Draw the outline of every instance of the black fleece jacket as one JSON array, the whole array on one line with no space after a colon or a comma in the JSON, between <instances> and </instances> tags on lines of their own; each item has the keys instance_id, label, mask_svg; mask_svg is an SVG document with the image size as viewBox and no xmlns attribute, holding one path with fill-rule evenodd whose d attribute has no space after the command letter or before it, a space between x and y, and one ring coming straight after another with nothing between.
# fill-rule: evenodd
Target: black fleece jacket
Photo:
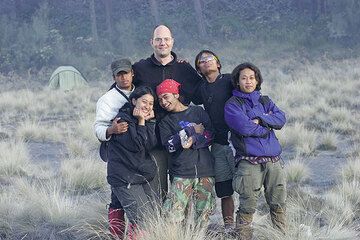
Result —
<instances>
[{"instance_id":1,"label":"black fleece jacket","mask_svg":"<svg viewBox=\"0 0 360 240\"><path fill-rule=\"evenodd\" d=\"M209 116L211 120L213 126L215 130L215 135L214 142L223 145L228 145L228 133L230 130L225 121L224 116L224 107L227 100L232 96L232 92L233 88L231 81L231 74L220 74L214 82L210 83L204 78L198 89L194 103L199 104L203 104L205 109Z\"/></svg>"},{"instance_id":2,"label":"black fleece jacket","mask_svg":"<svg viewBox=\"0 0 360 240\"><path fill-rule=\"evenodd\" d=\"M134 75L134 80L133 82L136 87L144 85L150 87L156 92L156 86L160 84L164 80L169 78L173 79L181 84L180 88L180 92L181 100L187 106L192 100L198 86L202 80L202 78L190 64L186 62L178 62L176 54L173 52L171 52L173 59L169 64L163 65L157 60L153 53L148 59L143 59L133 65ZM160 114L163 115L164 111L162 110L160 106L156 106L155 111L156 115ZM163 116L156 116L161 117Z\"/></svg>"},{"instance_id":3,"label":"black fleece jacket","mask_svg":"<svg viewBox=\"0 0 360 240\"><path fill-rule=\"evenodd\" d=\"M163 118L159 125L161 141L166 150L170 153L169 172L172 176L186 178L192 178L209 177L214 176L214 159L208 148L212 141L213 135L213 129L208 115L202 107L198 106L191 106L182 112L171 112ZM186 132L187 137L193 137L193 144L189 149L184 149L181 144L180 130ZM195 132L192 123L203 124L205 129L202 135Z\"/></svg>"},{"instance_id":4,"label":"black fleece jacket","mask_svg":"<svg viewBox=\"0 0 360 240\"><path fill-rule=\"evenodd\" d=\"M110 185L115 187L124 186L130 184L141 184L152 180L156 173L156 164L150 157L148 153L157 143L155 135L155 123L151 122L146 122L145 126L138 125L138 120L132 116L132 109L127 102L125 106L119 110L117 117L121 118L121 121L126 121L128 124L128 131L121 134L113 134L109 142L107 172L107 180Z\"/></svg>"}]
</instances>

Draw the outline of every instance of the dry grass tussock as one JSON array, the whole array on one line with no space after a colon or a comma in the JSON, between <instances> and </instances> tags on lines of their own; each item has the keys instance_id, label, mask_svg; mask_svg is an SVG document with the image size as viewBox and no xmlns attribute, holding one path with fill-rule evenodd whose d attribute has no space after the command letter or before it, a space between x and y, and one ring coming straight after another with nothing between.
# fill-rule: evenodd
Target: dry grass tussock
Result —
<instances>
[{"instance_id":1,"label":"dry grass tussock","mask_svg":"<svg viewBox=\"0 0 360 240\"><path fill-rule=\"evenodd\" d=\"M321 150L336 150L339 142L339 136L337 133L331 132L322 132L320 136L320 139L318 145L318 149Z\"/></svg>"},{"instance_id":2,"label":"dry grass tussock","mask_svg":"<svg viewBox=\"0 0 360 240\"><path fill-rule=\"evenodd\" d=\"M94 123L94 114L87 114L78 120L77 125L76 124L74 135L75 135L77 139L82 139L80 140L86 141L90 148L91 149L95 149L99 146L99 142L94 135L93 127Z\"/></svg>"},{"instance_id":3,"label":"dry grass tussock","mask_svg":"<svg viewBox=\"0 0 360 240\"><path fill-rule=\"evenodd\" d=\"M35 122L30 120L26 120L22 122L21 121L18 127L16 129L16 133L15 135L17 139L24 139L25 141L29 140L40 141L61 141L63 137L63 132L58 126L54 124L50 125L39 123L41 122Z\"/></svg>"},{"instance_id":4,"label":"dry grass tussock","mask_svg":"<svg viewBox=\"0 0 360 240\"><path fill-rule=\"evenodd\" d=\"M49 222L56 224L63 224L68 225L74 218L75 220L77 214L79 214L79 210L81 210L76 207L79 202L79 198L67 195L62 189L64 189L61 182L57 181L37 181L33 182L27 181L23 179L20 179L14 183L14 189L18 191L20 197L24 198L28 203L32 202L30 205L32 210L36 211L36 214L38 214L38 219L45 219Z\"/></svg>"},{"instance_id":5,"label":"dry grass tussock","mask_svg":"<svg viewBox=\"0 0 360 240\"><path fill-rule=\"evenodd\" d=\"M94 113L96 100L100 97L101 93L98 88L89 88L70 91L69 92L45 90L39 91L40 90L34 91L28 90L12 91L0 93L0 110L6 117L6 119L16 122L23 119L31 119L35 121L58 123L60 121L64 121L87 115Z\"/></svg>"},{"instance_id":6,"label":"dry grass tussock","mask_svg":"<svg viewBox=\"0 0 360 240\"><path fill-rule=\"evenodd\" d=\"M289 225L289 234L285 238L275 230L268 227L270 223L268 218L261 218L264 222L257 223L258 239L358 239L359 235L358 228L360 211L360 185L360 171L358 159L352 159L343 168L338 171L341 176L340 183L322 195L307 194L306 192L300 191L297 193L292 190L289 193L289 197L287 206L287 210ZM302 166L295 161L290 161L287 171L292 172L292 164ZM301 185L298 185L300 190L302 189Z\"/></svg>"},{"instance_id":7,"label":"dry grass tussock","mask_svg":"<svg viewBox=\"0 0 360 240\"><path fill-rule=\"evenodd\" d=\"M82 226L90 225L97 229L102 229L105 233L107 227L104 223L107 221L105 204L99 196L91 196L83 197L76 195L68 195L64 190L62 183L56 180L52 181L37 181L33 182L22 179L18 179L13 182L12 187L4 192L0 193L0 213L1 219L0 223L1 235L8 237L5 239L21 239L26 236L26 239L46 239L50 238L63 239L95 239L98 233L92 231L92 235L88 234L89 238L83 238L83 232L79 230ZM73 226L77 226L76 230Z\"/></svg>"},{"instance_id":8,"label":"dry grass tussock","mask_svg":"<svg viewBox=\"0 0 360 240\"><path fill-rule=\"evenodd\" d=\"M110 84L99 83L98 85L84 89L67 92L35 89L0 92L1 131L15 139L0 142L0 179L8 179L0 184L0 238L11 239L89 239L110 239L107 227L107 211L105 206L109 201L109 190L106 181L106 164L99 160L97 151L98 143L94 136L92 127L94 119L96 101L107 89ZM274 68L274 64L256 63L254 55L252 61L259 66L264 74L264 93L269 95L279 107L287 113L288 124L277 134L285 150L290 154L292 159L286 167L288 182L294 184L289 191L288 207L288 235L285 237L271 227L268 214L259 211L255 218L255 234L258 239L357 239L360 233L354 230L360 216L359 212L360 192L359 135L360 123L355 119L360 119L358 91L360 87L358 59L320 62L299 64L293 59L285 61L277 59L278 67ZM304 191L303 185L310 176L308 166L300 159L324 150L339 150L344 137L352 144L349 148L352 160L340 170L340 180L338 185L318 195ZM67 159L62 159L61 167L53 172L49 170L36 168L32 164L24 140L49 141L58 141L66 144L68 152ZM200 229L183 228L158 215L153 215L146 223L147 234L143 239L219 239ZM235 66L239 62L228 62Z\"/></svg>"},{"instance_id":9,"label":"dry grass tussock","mask_svg":"<svg viewBox=\"0 0 360 240\"><path fill-rule=\"evenodd\" d=\"M291 183L300 184L305 181L309 179L310 175L310 170L307 164L303 161L298 158L291 160L288 163L285 168L287 180L288 183Z\"/></svg>"},{"instance_id":10,"label":"dry grass tussock","mask_svg":"<svg viewBox=\"0 0 360 240\"><path fill-rule=\"evenodd\" d=\"M273 97L276 103L286 112L288 120L286 128L278 133L284 145L295 145L294 149L297 153L304 154L312 153L317 147L318 143L315 135L320 135L324 132L332 132L338 134L345 134L351 137L355 135L360 129L360 122L355 120L360 118L358 91L360 84L357 80L360 75L360 69L357 64L357 59L336 61L325 60L312 63L306 63L300 66L295 69L283 64L292 71L284 69L281 65L274 71L269 71L269 76L265 78L265 89L269 95ZM332 149L336 147L334 133L331 138L333 143L330 145L320 143L321 147L328 146ZM271 82L266 84L267 79ZM340 81L338 76L342 76Z\"/></svg>"},{"instance_id":11,"label":"dry grass tussock","mask_svg":"<svg viewBox=\"0 0 360 240\"><path fill-rule=\"evenodd\" d=\"M31 174L31 165L27 148L23 141L15 141L11 140L13 141L0 142L0 177L22 176L26 176Z\"/></svg>"},{"instance_id":12,"label":"dry grass tussock","mask_svg":"<svg viewBox=\"0 0 360 240\"><path fill-rule=\"evenodd\" d=\"M71 157L80 157L85 158L89 156L89 153L93 153L95 152L97 153L92 155L99 157L97 152L100 143L94 135L93 127L94 121L94 115L87 115L77 121L74 125L74 130L64 139L68 152Z\"/></svg>"},{"instance_id":13,"label":"dry grass tussock","mask_svg":"<svg viewBox=\"0 0 360 240\"><path fill-rule=\"evenodd\" d=\"M288 197L287 204L287 218L288 222L287 229L287 235L285 236L280 232L272 227L272 225L269 214L266 214L261 216L257 215L254 220L255 233L256 239L260 239L264 240L271 239L280 240L284 239L288 240L297 239L301 240L320 239L357 239L358 233L355 229L353 222L348 222L344 221L334 214L326 214L326 201L319 196L310 195L300 187L292 191ZM342 235L345 238L341 238Z\"/></svg>"},{"instance_id":14,"label":"dry grass tussock","mask_svg":"<svg viewBox=\"0 0 360 240\"><path fill-rule=\"evenodd\" d=\"M324 211L330 221L329 220L329 225L333 224L337 222L345 226L357 226L360 218L360 167L360 163L359 159L354 159L348 161L346 165L341 168L339 172L340 178L340 183L328 192L324 194L325 204L326 202L325 211Z\"/></svg>"},{"instance_id":15,"label":"dry grass tussock","mask_svg":"<svg viewBox=\"0 0 360 240\"><path fill-rule=\"evenodd\" d=\"M288 148L293 149L297 155L308 155L313 154L317 147L317 142L318 134L315 130L311 130L306 128L303 123L296 121L294 125L286 125L282 130L277 132L277 135L282 145L285 149Z\"/></svg>"},{"instance_id":16,"label":"dry grass tussock","mask_svg":"<svg viewBox=\"0 0 360 240\"><path fill-rule=\"evenodd\" d=\"M0 142L0 178L3 182L7 184L12 181L13 178L20 177L38 179L51 179L54 175L54 169L46 163L34 164L30 159L29 151L26 142L20 139L21 140L12 140ZM0 184L1 187L1 181Z\"/></svg>"},{"instance_id":17,"label":"dry grass tussock","mask_svg":"<svg viewBox=\"0 0 360 240\"><path fill-rule=\"evenodd\" d=\"M61 164L60 173L62 177L66 190L71 193L78 193L82 194L87 193L98 190L103 190L108 188L108 185L106 181L106 164L98 159L92 158L76 158L72 159L64 160Z\"/></svg>"},{"instance_id":18,"label":"dry grass tussock","mask_svg":"<svg viewBox=\"0 0 360 240\"><path fill-rule=\"evenodd\" d=\"M350 182L355 181L360 182L360 158L355 158L357 159L350 159L345 166L341 169L341 173L342 181L345 182Z\"/></svg>"},{"instance_id":19,"label":"dry grass tussock","mask_svg":"<svg viewBox=\"0 0 360 240\"><path fill-rule=\"evenodd\" d=\"M88 156L88 155L91 151L91 149L89 145L86 141L79 139L79 140L73 137L75 136L69 136L69 137L65 139L65 144L68 152L70 156L76 158L76 157L80 157L84 158Z\"/></svg>"},{"instance_id":20,"label":"dry grass tussock","mask_svg":"<svg viewBox=\"0 0 360 240\"><path fill-rule=\"evenodd\" d=\"M339 188L338 189L334 189L334 190L325 194L324 197L326 201L326 213L328 217L336 219L337 217L347 225L351 224L353 222L357 209L354 208L358 205L353 204L349 197L344 194L346 193ZM350 186L345 186L348 187Z\"/></svg>"},{"instance_id":21,"label":"dry grass tussock","mask_svg":"<svg viewBox=\"0 0 360 240\"><path fill-rule=\"evenodd\" d=\"M79 203L79 199L73 196L70 197L62 192L60 183L54 182L30 182L25 179L16 179L12 186L2 198L2 212L0 213L2 217L2 221L12 228L17 230L7 232L10 239L20 239L25 236L30 237L30 239L44 239L49 236L50 236L52 231L57 231L66 227L67 226L76 224L79 219L81 219L81 206Z\"/></svg>"}]
</instances>

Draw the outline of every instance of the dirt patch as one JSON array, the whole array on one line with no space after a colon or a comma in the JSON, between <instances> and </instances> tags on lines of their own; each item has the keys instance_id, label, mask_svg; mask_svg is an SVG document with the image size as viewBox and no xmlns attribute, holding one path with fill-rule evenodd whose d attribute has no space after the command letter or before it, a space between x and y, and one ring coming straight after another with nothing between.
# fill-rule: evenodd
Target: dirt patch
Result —
<instances>
[{"instance_id":1,"label":"dirt patch","mask_svg":"<svg viewBox=\"0 0 360 240\"><path fill-rule=\"evenodd\" d=\"M60 142L41 142L29 141L27 143L31 159L34 163L50 163L51 166L55 169L59 169L61 164L62 160L68 157L68 155L65 144L64 144Z\"/></svg>"}]
</instances>

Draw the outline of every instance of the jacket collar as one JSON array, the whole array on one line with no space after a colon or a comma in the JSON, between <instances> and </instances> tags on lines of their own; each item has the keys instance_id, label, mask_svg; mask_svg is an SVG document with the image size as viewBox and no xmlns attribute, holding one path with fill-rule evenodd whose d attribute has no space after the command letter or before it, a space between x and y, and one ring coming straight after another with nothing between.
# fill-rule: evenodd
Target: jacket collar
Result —
<instances>
[{"instance_id":1,"label":"jacket collar","mask_svg":"<svg viewBox=\"0 0 360 240\"><path fill-rule=\"evenodd\" d=\"M133 115L133 110L134 108L130 102L126 102L119 110L119 114L117 115L120 115L121 119L125 120L127 122L137 122L137 117L136 119Z\"/></svg>"},{"instance_id":2,"label":"jacket collar","mask_svg":"<svg viewBox=\"0 0 360 240\"><path fill-rule=\"evenodd\" d=\"M171 53L172 57L173 55L173 60L164 66L169 65L173 65L177 60L177 56L172 50ZM154 64L159 66L163 66L155 57L153 53L151 56L151 60Z\"/></svg>"},{"instance_id":3,"label":"jacket collar","mask_svg":"<svg viewBox=\"0 0 360 240\"><path fill-rule=\"evenodd\" d=\"M243 98L248 100L255 104L257 103L261 95L260 91L258 91L256 90L251 93L245 93L239 90L233 90L233 95L237 97Z\"/></svg>"},{"instance_id":4,"label":"jacket collar","mask_svg":"<svg viewBox=\"0 0 360 240\"><path fill-rule=\"evenodd\" d=\"M215 81L211 82L208 82L207 78L204 76L200 74L203 80L208 84L212 84L223 78L223 74L219 73L220 74L216 77Z\"/></svg>"}]
</instances>

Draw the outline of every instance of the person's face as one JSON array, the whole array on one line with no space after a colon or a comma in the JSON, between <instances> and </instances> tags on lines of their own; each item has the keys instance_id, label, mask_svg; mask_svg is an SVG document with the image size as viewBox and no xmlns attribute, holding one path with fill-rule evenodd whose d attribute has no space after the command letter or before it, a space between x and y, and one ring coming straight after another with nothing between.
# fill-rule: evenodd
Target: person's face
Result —
<instances>
[{"instance_id":1,"label":"person's face","mask_svg":"<svg viewBox=\"0 0 360 240\"><path fill-rule=\"evenodd\" d=\"M171 112L175 111L177 106L179 102L178 97L179 99L179 94L168 93L164 93L158 96L160 106L167 111Z\"/></svg>"},{"instance_id":2,"label":"person's face","mask_svg":"<svg viewBox=\"0 0 360 240\"><path fill-rule=\"evenodd\" d=\"M132 86L133 76L133 72L132 70L128 72L122 71L120 71L115 77L114 75L114 80L119 88L123 90L131 90Z\"/></svg>"},{"instance_id":3,"label":"person's face","mask_svg":"<svg viewBox=\"0 0 360 240\"><path fill-rule=\"evenodd\" d=\"M206 76L214 72L219 72L219 69L220 65L218 64L215 56L209 53L206 53L206 52L201 55L197 64L201 73Z\"/></svg>"},{"instance_id":4,"label":"person's face","mask_svg":"<svg viewBox=\"0 0 360 240\"><path fill-rule=\"evenodd\" d=\"M240 72L239 76L239 80L238 84L241 91L245 93L250 93L254 91L255 90L258 83L258 82L255 76L255 72L252 70L248 68L246 68L241 71Z\"/></svg>"},{"instance_id":5,"label":"person's face","mask_svg":"<svg viewBox=\"0 0 360 240\"><path fill-rule=\"evenodd\" d=\"M139 109L144 115L145 116L147 116L153 110L154 100L153 96L150 94L146 94L136 99L132 99L132 102L135 108Z\"/></svg>"},{"instance_id":6,"label":"person's face","mask_svg":"<svg viewBox=\"0 0 360 240\"><path fill-rule=\"evenodd\" d=\"M164 26L160 26L154 30L153 38L151 40L151 46L153 47L155 56L162 58L168 57L171 53L174 41L174 39L172 38L170 30L166 27Z\"/></svg>"}]
</instances>

